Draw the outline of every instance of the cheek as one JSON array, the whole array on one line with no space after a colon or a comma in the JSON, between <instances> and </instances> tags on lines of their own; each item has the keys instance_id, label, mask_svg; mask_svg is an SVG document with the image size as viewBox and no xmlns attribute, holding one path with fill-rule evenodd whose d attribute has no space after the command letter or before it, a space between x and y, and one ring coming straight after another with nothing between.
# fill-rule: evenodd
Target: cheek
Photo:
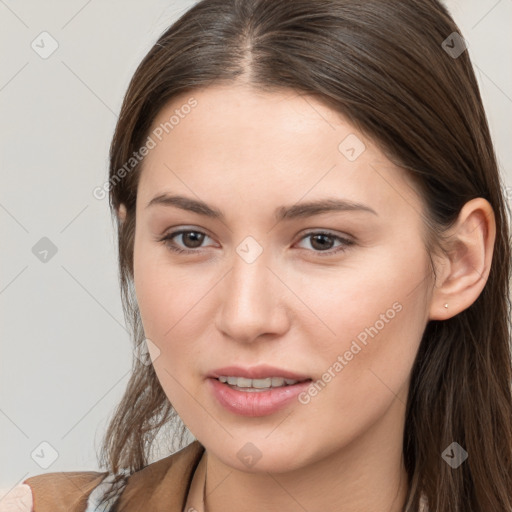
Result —
<instances>
[{"instance_id":1,"label":"cheek","mask_svg":"<svg viewBox=\"0 0 512 512\"><path fill-rule=\"evenodd\" d=\"M386 251L372 263L368 262L338 278L331 284L327 295L316 294L309 298L316 304L323 304L324 320L336 334L316 339L315 351L320 354L323 366L317 368L321 377L317 387L318 399L311 396L311 403L315 400L318 414L327 403L334 404L342 410L350 411L349 421L369 421L370 417L378 417L396 399L406 402L406 393L410 373L427 320L426 277L428 270L428 258L420 244L404 254L404 250Z\"/></svg>"},{"instance_id":2,"label":"cheek","mask_svg":"<svg viewBox=\"0 0 512 512\"><path fill-rule=\"evenodd\" d=\"M201 349L193 340L201 339L200 331L210 324L207 317L211 312L206 311L208 293L214 283L205 276L200 276L199 272L191 273L191 267L171 265L164 250L149 247L146 249L136 244L134 255L134 283L136 296L145 335L149 339L158 347L161 357L155 363L155 368L166 360L166 369L182 372L188 362L193 361Z\"/></svg>"},{"instance_id":3,"label":"cheek","mask_svg":"<svg viewBox=\"0 0 512 512\"><path fill-rule=\"evenodd\" d=\"M134 257L134 285L145 336L157 347L151 355L152 363L158 379L167 397L187 425L197 417L201 417L202 412L189 397L196 395L198 382L192 379L190 369L200 355L198 345L190 341L200 337L193 327L198 324L196 316L200 307L200 291L197 286L191 286L190 274L186 280L180 278L179 268L171 268L168 262L163 261L161 256L155 257L155 251L138 251L136 246Z\"/></svg>"},{"instance_id":4,"label":"cheek","mask_svg":"<svg viewBox=\"0 0 512 512\"><path fill-rule=\"evenodd\" d=\"M425 291L428 272L428 257L419 243L408 248L407 253L401 246L391 247L387 245L378 250L357 254L345 265L323 274L311 274L300 290L300 294L306 304L310 304L314 312L318 314L316 324L320 319L329 332L320 325L322 332L321 339L325 340L325 344L321 344L329 351L334 348L343 349L346 340L358 337L364 342L365 336L369 338L376 328L380 336L386 332L400 340L403 336L398 336L400 329L396 332L397 326L403 321L412 328L417 324L417 316L420 315L420 324L425 317L427 305ZM411 317L411 322L407 322L407 317Z\"/></svg>"},{"instance_id":5,"label":"cheek","mask_svg":"<svg viewBox=\"0 0 512 512\"><path fill-rule=\"evenodd\" d=\"M148 251L141 249L136 242L134 252L134 283L136 298L145 332L146 336L151 339L157 338L156 334L162 329L159 325L162 320L162 309L167 300L165 293L165 286L160 274L158 266L149 257Z\"/></svg>"},{"instance_id":6,"label":"cheek","mask_svg":"<svg viewBox=\"0 0 512 512\"><path fill-rule=\"evenodd\" d=\"M134 252L134 282L136 297L145 331L148 338L153 337L158 340L163 340L166 334L170 334L172 328L185 313L185 307L191 299L187 296L192 294L193 287L187 286L180 279L179 268L172 268L166 258L165 251L150 242L136 236Z\"/></svg>"}]
</instances>

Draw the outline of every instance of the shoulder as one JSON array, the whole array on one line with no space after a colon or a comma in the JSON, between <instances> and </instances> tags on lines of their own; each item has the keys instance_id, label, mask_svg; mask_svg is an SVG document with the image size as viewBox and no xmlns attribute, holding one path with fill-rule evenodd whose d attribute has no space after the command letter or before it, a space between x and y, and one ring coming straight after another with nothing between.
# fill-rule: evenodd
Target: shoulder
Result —
<instances>
[{"instance_id":1,"label":"shoulder","mask_svg":"<svg viewBox=\"0 0 512 512\"><path fill-rule=\"evenodd\" d=\"M150 464L129 476L125 487L119 497L119 510L151 510L155 512L160 510L173 511L172 504L180 504L186 497L194 470L205 448L196 440L182 449L167 457ZM30 477L23 482L25 493L28 486L32 492L33 503L30 508L20 509L15 508L14 512L95 512L99 510L98 506L103 496L111 487L113 476L107 472L53 472ZM12 512L8 509L0 508L0 512Z\"/></svg>"},{"instance_id":2,"label":"shoulder","mask_svg":"<svg viewBox=\"0 0 512 512\"><path fill-rule=\"evenodd\" d=\"M185 504L192 477L204 451L204 447L196 440L181 450L165 458L155 462L132 474L129 478L126 486L119 500L119 510L126 511L150 510L154 512L161 512L182 511Z\"/></svg>"},{"instance_id":3,"label":"shoulder","mask_svg":"<svg viewBox=\"0 0 512 512\"><path fill-rule=\"evenodd\" d=\"M33 502L31 490L29 486L25 484L20 484L10 489L0 489L0 512L33 512Z\"/></svg>"},{"instance_id":4,"label":"shoulder","mask_svg":"<svg viewBox=\"0 0 512 512\"><path fill-rule=\"evenodd\" d=\"M45 512L46 510L54 512L81 512L85 511L89 494L97 487L108 474L108 472L53 472L39 475L26 479L23 483L29 486L32 492L33 509L39 512Z\"/></svg>"}]
</instances>

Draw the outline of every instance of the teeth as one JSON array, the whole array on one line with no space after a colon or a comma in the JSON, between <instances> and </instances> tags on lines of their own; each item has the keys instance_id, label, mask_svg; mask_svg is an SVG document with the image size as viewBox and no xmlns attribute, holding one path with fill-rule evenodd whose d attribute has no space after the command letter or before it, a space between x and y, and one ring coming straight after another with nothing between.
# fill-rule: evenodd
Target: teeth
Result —
<instances>
[{"instance_id":1,"label":"teeth","mask_svg":"<svg viewBox=\"0 0 512 512\"><path fill-rule=\"evenodd\" d=\"M270 377L262 379L250 379L242 377L226 376L219 376L218 379L220 382L241 388L268 389L272 387L281 387L285 385L292 385L298 382L298 380L288 379L280 377Z\"/></svg>"},{"instance_id":2,"label":"teeth","mask_svg":"<svg viewBox=\"0 0 512 512\"><path fill-rule=\"evenodd\" d=\"M272 377L271 380L272 387L278 387L282 386L285 382L285 379L284 379L280 377ZM291 380L290 382L292 382Z\"/></svg>"}]
</instances>

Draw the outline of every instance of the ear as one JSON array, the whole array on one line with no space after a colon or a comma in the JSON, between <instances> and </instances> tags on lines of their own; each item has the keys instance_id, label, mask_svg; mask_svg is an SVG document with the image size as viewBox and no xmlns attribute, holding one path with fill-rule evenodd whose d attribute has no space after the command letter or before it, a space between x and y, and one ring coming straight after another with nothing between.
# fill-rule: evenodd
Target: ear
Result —
<instances>
[{"instance_id":1,"label":"ear","mask_svg":"<svg viewBox=\"0 0 512 512\"><path fill-rule=\"evenodd\" d=\"M116 213L119 221L121 223L123 223L126 217L126 208L124 204L122 203L121 203Z\"/></svg>"},{"instance_id":2,"label":"ear","mask_svg":"<svg viewBox=\"0 0 512 512\"><path fill-rule=\"evenodd\" d=\"M452 317L471 306L476 300L482 291L487 281L490 270L496 233L496 228L494 212L488 201L482 198L476 198L466 203L460 212L457 221L448 231L446 253L440 257L440 266L435 268L437 275L430 306L429 320L445 320Z\"/></svg>"}]
</instances>

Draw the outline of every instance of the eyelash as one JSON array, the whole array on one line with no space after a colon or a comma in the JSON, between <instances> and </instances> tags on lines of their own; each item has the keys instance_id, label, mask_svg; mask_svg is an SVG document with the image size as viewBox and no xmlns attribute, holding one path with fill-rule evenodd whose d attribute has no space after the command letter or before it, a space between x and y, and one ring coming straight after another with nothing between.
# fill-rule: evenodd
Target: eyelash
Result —
<instances>
[{"instance_id":1,"label":"eyelash","mask_svg":"<svg viewBox=\"0 0 512 512\"><path fill-rule=\"evenodd\" d=\"M317 235L321 235L329 237L339 241L343 244L337 248L324 251L311 251L321 256L331 256L346 251L348 247L352 246L355 242L352 240L335 235L327 232L319 231L314 231L308 233L301 238L300 241L309 237ZM174 245L170 245L175 242L173 239L179 235L189 233L197 233L208 237L207 234L199 230L186 229L188 230L180 230L169 233L159 240L161 242L170 250L176 253L187 254L199 253L200 249L183 249Z\"/></svg>"}]
</instances>

